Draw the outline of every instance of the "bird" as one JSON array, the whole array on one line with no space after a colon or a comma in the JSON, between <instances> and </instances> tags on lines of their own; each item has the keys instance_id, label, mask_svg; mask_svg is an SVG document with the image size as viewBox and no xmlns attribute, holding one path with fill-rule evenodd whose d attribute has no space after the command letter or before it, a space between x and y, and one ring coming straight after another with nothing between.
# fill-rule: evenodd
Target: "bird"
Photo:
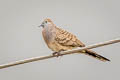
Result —
<instances>
[{"instance_id":1,"label":"bird","mask_svg":"<svg viewBox=\"0 0 120 80\"><path fill-rule=\"evenodd\" d=\"M51 19L48 18L44 19L44 20L39 27L40 27L44 28L42 29L42 33L44 40L48 47L49 48L53 51L53 55L55 56L56 55L57 57L60 56L60 52L63 51L65 51L80 47L85 47L85 44L84 44L73 34L55 25ZM87 49L79 52L77 53L82 53L86 55L88 55L92 57L105 62L106 61L110 61L110 60L98 54L94 51Z\"/></svg>"}]
</instances>

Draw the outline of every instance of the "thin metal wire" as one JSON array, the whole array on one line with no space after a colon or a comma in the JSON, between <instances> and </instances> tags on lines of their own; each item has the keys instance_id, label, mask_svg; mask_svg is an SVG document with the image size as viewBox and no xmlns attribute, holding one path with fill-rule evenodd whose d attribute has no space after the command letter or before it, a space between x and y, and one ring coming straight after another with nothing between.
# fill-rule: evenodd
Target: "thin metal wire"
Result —
<instances>
[{"instance_id":1,"label":"thin metal wire","mask_svg":"<svg viewBox=\"0 0 120 80\"><path fill-rule=\"evenodd\" d=\"M95 44L84 47L77 49L75 49L67 51L61 52L61 55L66 55L75 53L86 49L90 49L100 47L107 45L108 45L120 42L120 38L118 38L116 39L107 41ZM55 57L56 56L50 55L46 55L48 56L42 56L30 58L22 60L17 61L4 64L0 65L0 69L6 68L18 65L27 63L40 60L43 60Z\"/></svg>"}]
</instances>

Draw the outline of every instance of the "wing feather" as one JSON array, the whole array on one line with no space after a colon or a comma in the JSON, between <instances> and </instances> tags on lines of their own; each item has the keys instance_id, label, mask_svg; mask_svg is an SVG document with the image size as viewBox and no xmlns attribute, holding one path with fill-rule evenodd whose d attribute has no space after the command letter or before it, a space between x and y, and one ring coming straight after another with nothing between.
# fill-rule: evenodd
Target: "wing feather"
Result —
<instances>
[{"instance_id":1,"label":"wing feather","mask_svg":"<svg viewBox=\"0 0 120 80\"><path fill-rule=\"evenodd\" d=\"M78 40L76 36L69 32L60 28L56 27L56 31L57 29L56 34L55 40L60 44L63 46L74 47L84 47L85 45L79 40Z\"/></svg>"}]
</instances>

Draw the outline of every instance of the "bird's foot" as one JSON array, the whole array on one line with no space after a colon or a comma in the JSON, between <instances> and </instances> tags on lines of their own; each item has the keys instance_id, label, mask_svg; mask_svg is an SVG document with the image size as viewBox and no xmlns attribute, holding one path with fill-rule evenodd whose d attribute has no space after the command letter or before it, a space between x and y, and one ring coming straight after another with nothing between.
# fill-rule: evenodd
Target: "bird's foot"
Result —
<instances>
[{"instance_id":1,"label":"bird's foot","mask_svg":"<svg viewBox=\"0 0 120 80\"><path fill-rule=\"evenodd\" d=\"M57 57L62 56L60 52L55 52L54 51L53 56Z\"/></svg>"}]
</instances>

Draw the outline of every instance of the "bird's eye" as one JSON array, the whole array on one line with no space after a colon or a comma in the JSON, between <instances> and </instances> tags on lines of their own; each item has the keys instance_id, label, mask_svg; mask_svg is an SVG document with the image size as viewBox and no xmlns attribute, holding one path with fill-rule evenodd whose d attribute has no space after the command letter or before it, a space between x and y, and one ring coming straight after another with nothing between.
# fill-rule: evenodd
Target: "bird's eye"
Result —
<instances>
[{"instance_id":1,"label":"bird's eye","mask_svg":"<svg viewBox=\"0 0 120 80\"><path fill-rule=\"evenodd\" d=\"M47 21L44 22L47 23Z\"/></svg>"}]
</instances>

